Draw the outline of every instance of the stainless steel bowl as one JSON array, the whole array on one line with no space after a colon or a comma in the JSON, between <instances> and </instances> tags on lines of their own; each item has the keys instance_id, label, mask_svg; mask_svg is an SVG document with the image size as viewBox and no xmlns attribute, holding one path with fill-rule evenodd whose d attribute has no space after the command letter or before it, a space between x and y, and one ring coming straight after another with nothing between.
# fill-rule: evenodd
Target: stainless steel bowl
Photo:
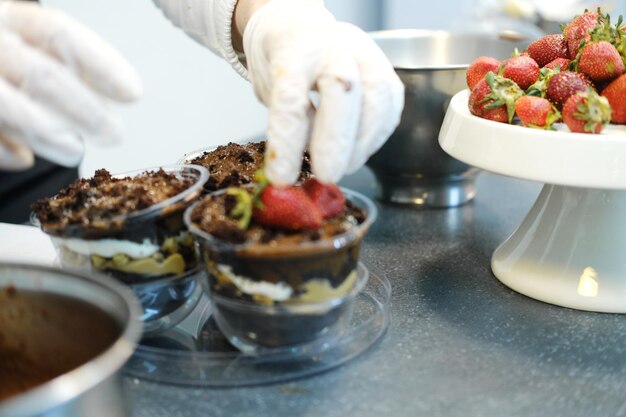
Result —
<instances>
[{"instance_id":1,"label":"stainless steel bowl","mask_svg":"<svg viewBox=\"0 0 626 417\"><path fill-rule=\"evenodd\" d=\"M438 141L439 132L449 101L454 94L466 88L465 71L472 60L481 55L487 55L502 59L511 55L515 49L524 50L529 42L512 33L493 34L485 33L453 33L442 31L418 30L391 30L370 33L372 37L389 59L405 86L405 105L399 125L386 144L366 162L377 179L380 200L426 207L451 207L461 205L471 200L475 194L474 183L475 169L451 157L440 148Z\"/></svg>"},{"instance_id":2,"label":"stainless steel bowl","mask_svg":"<svg viewBox=\"0 0 626 417\"><path fill-rule=\"evenodd\" d=\"M0 263L0 395L0 416L23 417L45 416L64 417L120 417L128 415L119 377L119 371L132 354L141 334L141 308L129 289L104 276L93 277L82 273L68 272L46 267Z\"/></svg>"}]
</instances>

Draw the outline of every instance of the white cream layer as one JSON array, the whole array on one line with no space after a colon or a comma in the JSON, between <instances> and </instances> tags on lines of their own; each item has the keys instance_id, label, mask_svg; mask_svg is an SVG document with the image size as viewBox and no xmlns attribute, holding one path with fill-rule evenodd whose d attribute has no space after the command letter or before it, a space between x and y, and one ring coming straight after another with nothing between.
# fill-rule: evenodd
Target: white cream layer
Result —
<instances>
[{"instance_id":1,"label":"white cream layer","mask_svg":"<svg viewBox=\"0 0 626 417\"><path fill-rule=\"evenodd\" d=\"M231 266L218 264L217 267L241 292L251 295L261 295L269 298L275 301L284 301L289 299L293 293L293 289L288 285L282 282L275 284L264 281L254 281L245 277L233 274Z\"/></svg>"},{"instance_id":2,"label":"white cream layer","mask_svg":"<svg viewBox=\"0 0 626 417\"><path fill-rule=\"evenodd\" d=\"M141 258L150 256L157 252L160 247L154 244L147 238L141 243L134 242L126 240L110 239L87 240L76 238L53 238L56 245L62 245L74 252L84 255L97 255L108 258L118 254L124 254L132 258Z\"/></svg>"}]
</instances>

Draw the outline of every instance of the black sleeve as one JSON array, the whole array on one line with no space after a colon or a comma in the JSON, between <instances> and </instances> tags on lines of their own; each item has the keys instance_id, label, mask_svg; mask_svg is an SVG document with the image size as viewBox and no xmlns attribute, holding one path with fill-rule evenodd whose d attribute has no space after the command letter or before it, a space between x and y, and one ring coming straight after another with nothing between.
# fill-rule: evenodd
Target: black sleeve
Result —
<instances>
[{"instance_id":1,"label":"black sleeve","mask_svg":"<svg viewBox=\"0 0 626 417\"><path fill-rule=\"evenodd\" d=\"M40 198L55 195L61 188L65 187L78 178L78 168L66 168L36 157L35 166L26 171L18 172L0 172L0 222L15 223L23 223L28 222L30 214L30 205Z\"/></svg>"}]
</instances>

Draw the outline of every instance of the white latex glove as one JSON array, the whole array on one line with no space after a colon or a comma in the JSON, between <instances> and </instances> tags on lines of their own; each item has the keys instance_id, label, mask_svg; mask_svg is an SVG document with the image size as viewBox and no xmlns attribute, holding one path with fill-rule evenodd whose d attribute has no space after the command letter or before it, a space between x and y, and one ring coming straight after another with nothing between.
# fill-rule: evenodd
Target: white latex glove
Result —
<instances>
[{"instance_id":1,"label":"white latex glove","mask_svg":"<svg viewBox=\"0 0 626 417\"><path fill-rule=\"evenodd\" d=\"M33 152L42 157L66 166L74 166L79 163L83 153L82 135L89 136L104 144L118 141L122 134L120 121L106 106L105 97L122 103L138 99L142 89L140 79L134 70L116 51L93 32L60 12L43 8L36 3L5 1L0 0L0 170L23 170L33 164Z\"/></svg>"},{"instance_id":2,"label":"white latex glove","mask_svg":"<svg viewBox=\"0 0 626 417\"><path fill-rule=\"evenodd\" d=\"M300 169L303 150L308 145L311 151L313 171L321 181L336 182L345 174L357 169L383 144L398 124L404 101L403 86L386 57L365 32L352 25L337 22L324 6L322 0L272 0L255 11L244 30L243 46L247 68L243 66L233 48L231 26L236 0L153 0L168 18L194 39L224 58L242 75L252 82L256 95L269 109L269 121L267 133L266 174L271 181L278 184L287 184L296 181ZM315 111L310 104L310 92L319 91L319 105Z\"/></svg>"},{"instance_id":3,"label":"white latex glove","mask_svg":"<svg viewBox=\"0 0 626 417\"><path fill-rule=\"evenodd\" d=\"M404 102L403 85L388 60L367 34L353 25L337 22L319 0L272 0L257 11L250 19L244 31L243 43L249 76L257 96L269 108L268 143L266 158L266 174L271 181L280 184L292 183L297 179L305 146L310 146L313 173L322 181L336 182L346 173L353 172L364 164L370 155L380 148L398 124ZM319 91L319 104L315 112L310 105L309 93L313 90Z\"/></svg>"}]
</instances>

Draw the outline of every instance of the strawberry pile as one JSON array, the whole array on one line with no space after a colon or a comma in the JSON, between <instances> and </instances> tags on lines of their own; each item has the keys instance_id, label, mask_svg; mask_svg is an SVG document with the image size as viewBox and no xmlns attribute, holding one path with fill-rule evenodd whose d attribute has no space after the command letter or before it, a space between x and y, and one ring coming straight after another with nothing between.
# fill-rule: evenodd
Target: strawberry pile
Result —
<instances>
[{"instance_id":1,"label":"strawberry pile","mask_svg":"<svg viewBox=\"0 0 626 417\"><path fill-rule=\"evenodd\" d=\"M317 229L321 227L324 221L337 215L343 213L346 203L345 197L337 185L321 182L314 178L309 178L301 184L286 186L277 186L269 183L265 180L260 181L252 194L241 188L235 188L227 189L227 193L237 198L237 203L231 211L231 216L240 219L239 224L242 229L247 228L251 219L262 226L278 229L294 231Z\"/></svg>"},{"instance_id":2,"label":"strawberry pile","mask_svg":"<svg viewBox=\"0 0 626 417\"><path fill-rule=\"evenodd\" d=\"M609 15L598 11L586 11L564 26L562 33L547 35L531 43L524 52L516 52L508 59L500 61L492 57L482 56L474 60L468 68L466 75L467 84L471 92L468 104L471 113L479 117L503 123L514 123L533 128L552 129L555 122L563 122L572 132L585 133L600 133L608 123L626 124L626 25L622 24L621 16L616 24L612 24Z\"/></svg>"}]
</instances>

